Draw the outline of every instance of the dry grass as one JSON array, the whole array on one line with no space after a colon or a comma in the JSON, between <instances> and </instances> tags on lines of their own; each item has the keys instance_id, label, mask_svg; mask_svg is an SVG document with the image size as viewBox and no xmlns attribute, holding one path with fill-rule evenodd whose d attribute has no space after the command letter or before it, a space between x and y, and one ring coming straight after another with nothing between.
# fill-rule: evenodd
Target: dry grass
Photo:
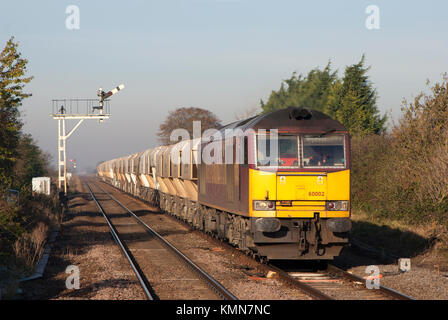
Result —
<instances>
[{"instance_id":1,"label":"dry grass","mask_svg":"<svg viewBox=\"0 0 448 320\"><path fill-rule=\"evenodd\" d=\"M433 220L423 224L409 224L401 220L384 217L379 218L358 210L354 210L352 214L353 227L352 232L352 236L366 243L378 248L383 248L387 252L399 256L406 257L411 257L424 254L429 255L439 255L444 252L448 246L448 230L446 226L439 224Z\"/></svg>"},{"instance_id":2,"label":"dry grass","mask_svg":"<svg viewBox=\"0 0 448 320\"><path fill-rule=\"evenodd\" d=\"M32 270L35 266L44 252L44 248L46 241L48 229L47 225L41 222L40 221L34 229L33 229L31 233L25 233L20 236L20 238L15 241L13 247L16 257L27 269Z\"/></svg>"}]
</instances>

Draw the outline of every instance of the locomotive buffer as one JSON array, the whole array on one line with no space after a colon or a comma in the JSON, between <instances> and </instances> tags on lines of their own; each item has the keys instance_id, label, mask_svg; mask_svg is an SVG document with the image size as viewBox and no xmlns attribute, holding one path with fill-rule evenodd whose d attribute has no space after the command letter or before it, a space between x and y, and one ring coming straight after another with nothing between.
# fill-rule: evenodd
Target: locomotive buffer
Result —
<instances>
[{"instance_id":1,"label":"locomotive buffer","mask_svg":"<svg viewBox=\"0 0 448 320\"><path fill-rule=\"evenodd\" d=\"M124 89L125 86L122 84L106 93L101 87L97 94L100 99L74 99L52 100L53 109L51 115L53 119L58 120L58 188L66 194L67 192L67 171L66 148L66 141L71 136L84 120L98 119L100 123L110 118L109 98L119 91ZM65 122L65 120L79 120L67 135Z\"/></svg>"}]
</instances>

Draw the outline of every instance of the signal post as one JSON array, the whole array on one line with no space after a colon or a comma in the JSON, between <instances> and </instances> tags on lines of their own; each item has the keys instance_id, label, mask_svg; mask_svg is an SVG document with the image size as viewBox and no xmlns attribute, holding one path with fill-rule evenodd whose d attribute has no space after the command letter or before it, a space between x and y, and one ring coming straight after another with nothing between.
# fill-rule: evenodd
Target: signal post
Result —
<instances>
[{"instance_id":1,"label":"signal post","mask_svg":"<svg viewBox=\"0 0 448 320\"><path fill-rule=\"evenodd\" d=\"M99 121L99 123L103 122L105 119L109 119L110 115L109 98L124 88L123 84L105 93L101 87L98 91L99 99L74 99L52 100L53 108L53 112L51 115L53 119L58 120L58 189L66 194L67 192L67 171L66 144L68 139L76 130L80 126L84 120L90 120L94 119ZM66 120L78 120L78 121L68 134L66 132Z\"/></svg>"}]
</instances>

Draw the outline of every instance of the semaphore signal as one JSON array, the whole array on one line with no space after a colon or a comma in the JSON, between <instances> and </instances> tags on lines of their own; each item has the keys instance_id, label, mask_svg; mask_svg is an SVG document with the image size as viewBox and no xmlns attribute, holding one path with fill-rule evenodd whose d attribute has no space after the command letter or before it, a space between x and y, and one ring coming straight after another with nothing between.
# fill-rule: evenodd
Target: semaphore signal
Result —
<instances>
[{"instance_id":1,"label":"semaphore signal","mask_svg":"<svg viewBox=\"0 0 448 320\"><path fill-rule=\"evenodd\" d=\"M104 102L105 101L113 95L117 93L119 91L124 89L124 84L121 84L108 92L104 92L102 88L99 88L99 89L97 94L99 98L100 96L99 105L92 108L95 110L96 109L100 110L100 114L102 114L103 110L103 106Z\"/></svg>"},{"instance_id":2,"label":"semaphore signal","mask_svg":"<svg viewBox=\"0 0 448 320\"><path fill-rule=\"evenodd\" d=\"M124 85L122 84L107 92L105 92L101 87L97 92L99 99L74 99L52 100L53 107L53 111L51 115L54 119L58 120L58 184L59 190L63 191L66 195L67 191L67 171L66 148L66 141L82 123L85 119L98 119L100 123L110 118L109 98L120 91L124 89ZM70 132L66 135L65 120L79 120L77 124L72 128ZM99 113L95 113L95 109L99 111Z\"/></svg>"}]
</instances>

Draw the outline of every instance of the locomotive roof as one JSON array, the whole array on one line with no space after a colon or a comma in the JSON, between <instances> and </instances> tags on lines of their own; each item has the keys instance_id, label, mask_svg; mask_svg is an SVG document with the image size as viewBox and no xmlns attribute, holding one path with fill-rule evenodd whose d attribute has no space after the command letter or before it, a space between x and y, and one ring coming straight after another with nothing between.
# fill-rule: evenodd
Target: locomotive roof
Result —
<instances>
[{"instance_id":1,"label":"locomotive roof","mask_svg":"<svg viewBox=\"0 0 448 320\"><path fill-rule=\"evenodd\" d=\"M221 130L238 128L243 130L250 129L288 129L302 131L318 132L341 131L348 131L341 123L322 112L316 110L296 107L289 107L287 108L278 110L260 115L244 120L234 122L221 128Z\"/></svg>"}]
</instances>

